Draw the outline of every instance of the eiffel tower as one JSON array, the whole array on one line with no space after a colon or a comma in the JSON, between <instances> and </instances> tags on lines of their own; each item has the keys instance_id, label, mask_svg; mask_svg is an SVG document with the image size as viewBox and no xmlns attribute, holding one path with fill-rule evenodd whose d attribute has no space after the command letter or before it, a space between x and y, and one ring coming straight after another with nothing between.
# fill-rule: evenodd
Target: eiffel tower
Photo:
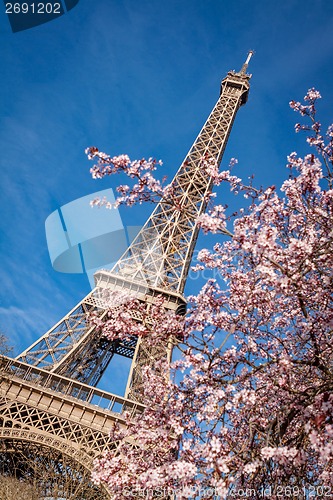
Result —
<instances>
[{"instance_id":1,"label":"eiffel tower","mask_svg":"<svg viewBox=\"0 0 333 500\"><path fill-rule=\"evenodd\" d=\"M237 111L248 99L250 75L246 72L252 54L251 50L240 71L230 71L221 83L221 92L217 102L172 182L177 201L183 210L175 210L168 198L161 201L127 250L111 270L100 270L95 275L95 288L59 322L15 359L0 357L1 390L0 395L0 446L7 468L17 467L29 457L35 456L36 470L46 467L60 474L69 474L72 482L85 484L84 497L77 493L70 498L108 498L109 492L94 489L89 482L94 459L107 449L117 451L117 444L111 441L108 431L115 421L125 425L123 414L125 410L133 414L144 409L142 385L142 368L162 358L171 358L171 345L150 346L142 339L135 338L112 341L102 337L87 320L87 313L95 312L103 321L109 310L108 294L118 290L136 298L148 310L160 295L164 298L164 308L185 315L186 303L183 293L198 233L196 218L204 212L213 183L202 167L202 158L213 158L220 164ZM115 354L132 359L125 396L120 396L95 388ZM133 313L134 319L140 322L140 314Z\"/></svg>"}]
</instances>

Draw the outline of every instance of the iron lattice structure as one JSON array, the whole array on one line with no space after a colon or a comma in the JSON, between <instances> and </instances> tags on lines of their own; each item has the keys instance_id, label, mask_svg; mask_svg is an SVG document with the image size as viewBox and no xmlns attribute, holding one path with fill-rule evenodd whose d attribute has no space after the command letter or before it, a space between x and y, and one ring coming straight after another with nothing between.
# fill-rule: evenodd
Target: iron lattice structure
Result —
<instances>
[{"instance_id":1,"label":"iron lattice structure","mask_svg":"<svg viewBox=\"0 0 333 500\"><path fill-rule=\"evenodd\" d=\"M107 449L116 449L116 443L110 442L109 429L114 421L122 421L122 411L129 408L134 412L143 411L141 367L152 364L163 357L171 357L171 345L149 346L145 341L134 338L129 340L109 341L101 336L87 321L87 313L94 312L104 319L109 309L109 292L120 291L134 297L145 305L147 312L158 296L163 296L165 309L185 315L186 303L183 293L190 264L198 234L196 219L204 212L213 182L201 165L204 158L214 159L220 164L237 111L247 101L250 75L246 72L251 52L239 73L231 70L222 81L220 96L217 102L172 182L173 191L179 210L166 198L161 201L127 250L111 270L101 270L95 274L96 287L58 323L14 360L2 356L1 367L1 393L0 397L1 419L0 439L4 447L12 447L12 442L37 444L68 457L85 470L91 470L93 459ZM124 398L94 389L115 353L133 359ZM140 321L140 314L133 312L134 319Z\"/></svg>"}]
</instances>

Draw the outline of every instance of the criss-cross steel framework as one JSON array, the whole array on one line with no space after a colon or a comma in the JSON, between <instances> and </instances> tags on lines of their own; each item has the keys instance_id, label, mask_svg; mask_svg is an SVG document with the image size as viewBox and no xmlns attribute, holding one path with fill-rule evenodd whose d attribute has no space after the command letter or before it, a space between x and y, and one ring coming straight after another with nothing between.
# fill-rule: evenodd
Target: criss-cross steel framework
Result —
<instances>
[{"instance_id":1,"label":"criss-cross steel framework","mask_svg":"<svg viewBox=\"0 0 333 500\"><path fill-rule=\"evenodd\" d=\"M158 296L164 296L164 307L179 314L185 314L186 302L183 294L187 276L198 233L196 219L204 212L213 183L203 166L203 159L215 160L219 164L222 158L237 111L247 101L250 75L246 72L251 52L239 73L231 70L222 81L220 96L217 102L172 182L173 198L162 198L140 232L112 270L101 270L95 274L96 287L58 323L14 360L3 358L1 369L2 378L0 403L2 424L0 435L1 440L23 440L42 443L71 456L75 456L78 463L90 468L92 456L98 455L104 448L117 446L108 440L108 429L111 421L121 419L121 410L130 404L138 412L136 405L142 404L142 367L166 356L171 357L171 345L149 346L146 341L136 339L112 341L103 338L87 320L87 313L96 312L103 321L110 307L109 294L114 291L120 291L134 297L146 306L147 312ZM93 401L98 391L92 388L98 383L115 353L132 359L125 398L110 395L106 398L118 403L119 411L95 407ZM140 311L133 313L134 320L140 321ZM82 447L87 451L82 454Z\"/></svg>"}]
</instances>

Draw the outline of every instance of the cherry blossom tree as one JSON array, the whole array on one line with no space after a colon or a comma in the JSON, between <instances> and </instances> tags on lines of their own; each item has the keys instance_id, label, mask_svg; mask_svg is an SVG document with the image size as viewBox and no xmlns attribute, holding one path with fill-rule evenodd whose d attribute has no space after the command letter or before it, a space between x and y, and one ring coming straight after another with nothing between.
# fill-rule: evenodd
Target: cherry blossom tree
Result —
<instances>
[{"instance_id":1,"label":"cherry blossom tree","mask_svg":"<svg viewBox=\"0 0 333 500\"><path fill-rule=\"evenodd\" d=\"M318 91L310 88L303 104L292 100L290 106L308 122L296 125L296 131L305 131L311 152L302 158L292 152L288 158L289 175L278 191L273 185L263 190L247 185L228 171L219 172L213 161L203 157L203 165L216 184L227 183L232 191L244 194L247 206L232 217L226 215L224 207L211 204L210 210L197 221L204 231L223 234L212 250L200 250L196 272L210 268L218 278L208 280L198 294L190 297L187 317L181 318L163 312L163 302L151 312L154 323L153 334L149 335L149 324L139 326L131 319L130 308L140 306L129 301L128 309L116 316L111 312L106 324L98 324L101 334L113 339L120 335L142 334L151 342L165 342L166 335L183 340L176 347L183 355L169 366L163 360L145 371L145 411L129 420L126 428L115 426L111 434L119 444L118 454L107 453L95 463L94 481L107 483L115 498L166 497L174 494L176 498L271 498L331 496L333 491L333 310L332 297L333 271L333 190L332 186L333 144L333 125L324 136L316 116L316 101L321 97ZM153 178L158 162L152 159L133 162L126 156L112 158L90 147L88 156L97 162L92 171L94 178L122 172L133 181L131 186L120 185L116 205L156 201L162 197L173 200L172 186ZM165 380L165 369L170 371L170 380ZM107 202L95 200L94 204Z\"/></svg>"}]
</instances>

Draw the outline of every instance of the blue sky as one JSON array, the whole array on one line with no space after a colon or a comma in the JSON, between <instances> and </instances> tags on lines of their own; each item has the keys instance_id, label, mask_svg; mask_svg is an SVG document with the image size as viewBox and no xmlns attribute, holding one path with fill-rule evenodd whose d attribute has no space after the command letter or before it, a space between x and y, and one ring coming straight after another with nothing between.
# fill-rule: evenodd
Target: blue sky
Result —
<instances>
[{"instance_id":1,"label":"blue sky","mask_svg":"<svg viewBox=\"0 0 333 500\"><path fill-rule=\"evenodd\" d=\"M0 273L1 285L0 308L0 330L8 336L17 354L35 340L56 322L90 290L88 280L83 275L61 274L52 269L45 238L45 220L55 209L78 198L115 185L108 180L98 182L91 179L84 149L92 144L111 154L127 153L134 158L153 156L163 160L165 172L171 179L218 97L220 81L230 69L240 69L249 48L257 51L249 66L252 76L249 102L239 111L224 158L225 167L231 157L238 157L237 175L245 178L254 173L259 185L280 184L284 176L287 153L304 150L304 140L292 131L298 117L287 105L291 99L301 99L309 87L315 86L324 96L319 108L321 121L326 125L333 120L333 3L326 0L290 0L286 2L271 0L172 0L140 0L80 0L77 6L60 18L35 28L13 34L3 10L0 14L1 73L0 89L1 111L0 117L1 211ZM121 211L125 224L142 224L151 209L146 208ZM227 192L221 192L220 203L232 203ZM212 244L209 239L201 237L197 248ZM195 289L193 283L188 286L188 293Z\"/></svg>"}]
</instances>

